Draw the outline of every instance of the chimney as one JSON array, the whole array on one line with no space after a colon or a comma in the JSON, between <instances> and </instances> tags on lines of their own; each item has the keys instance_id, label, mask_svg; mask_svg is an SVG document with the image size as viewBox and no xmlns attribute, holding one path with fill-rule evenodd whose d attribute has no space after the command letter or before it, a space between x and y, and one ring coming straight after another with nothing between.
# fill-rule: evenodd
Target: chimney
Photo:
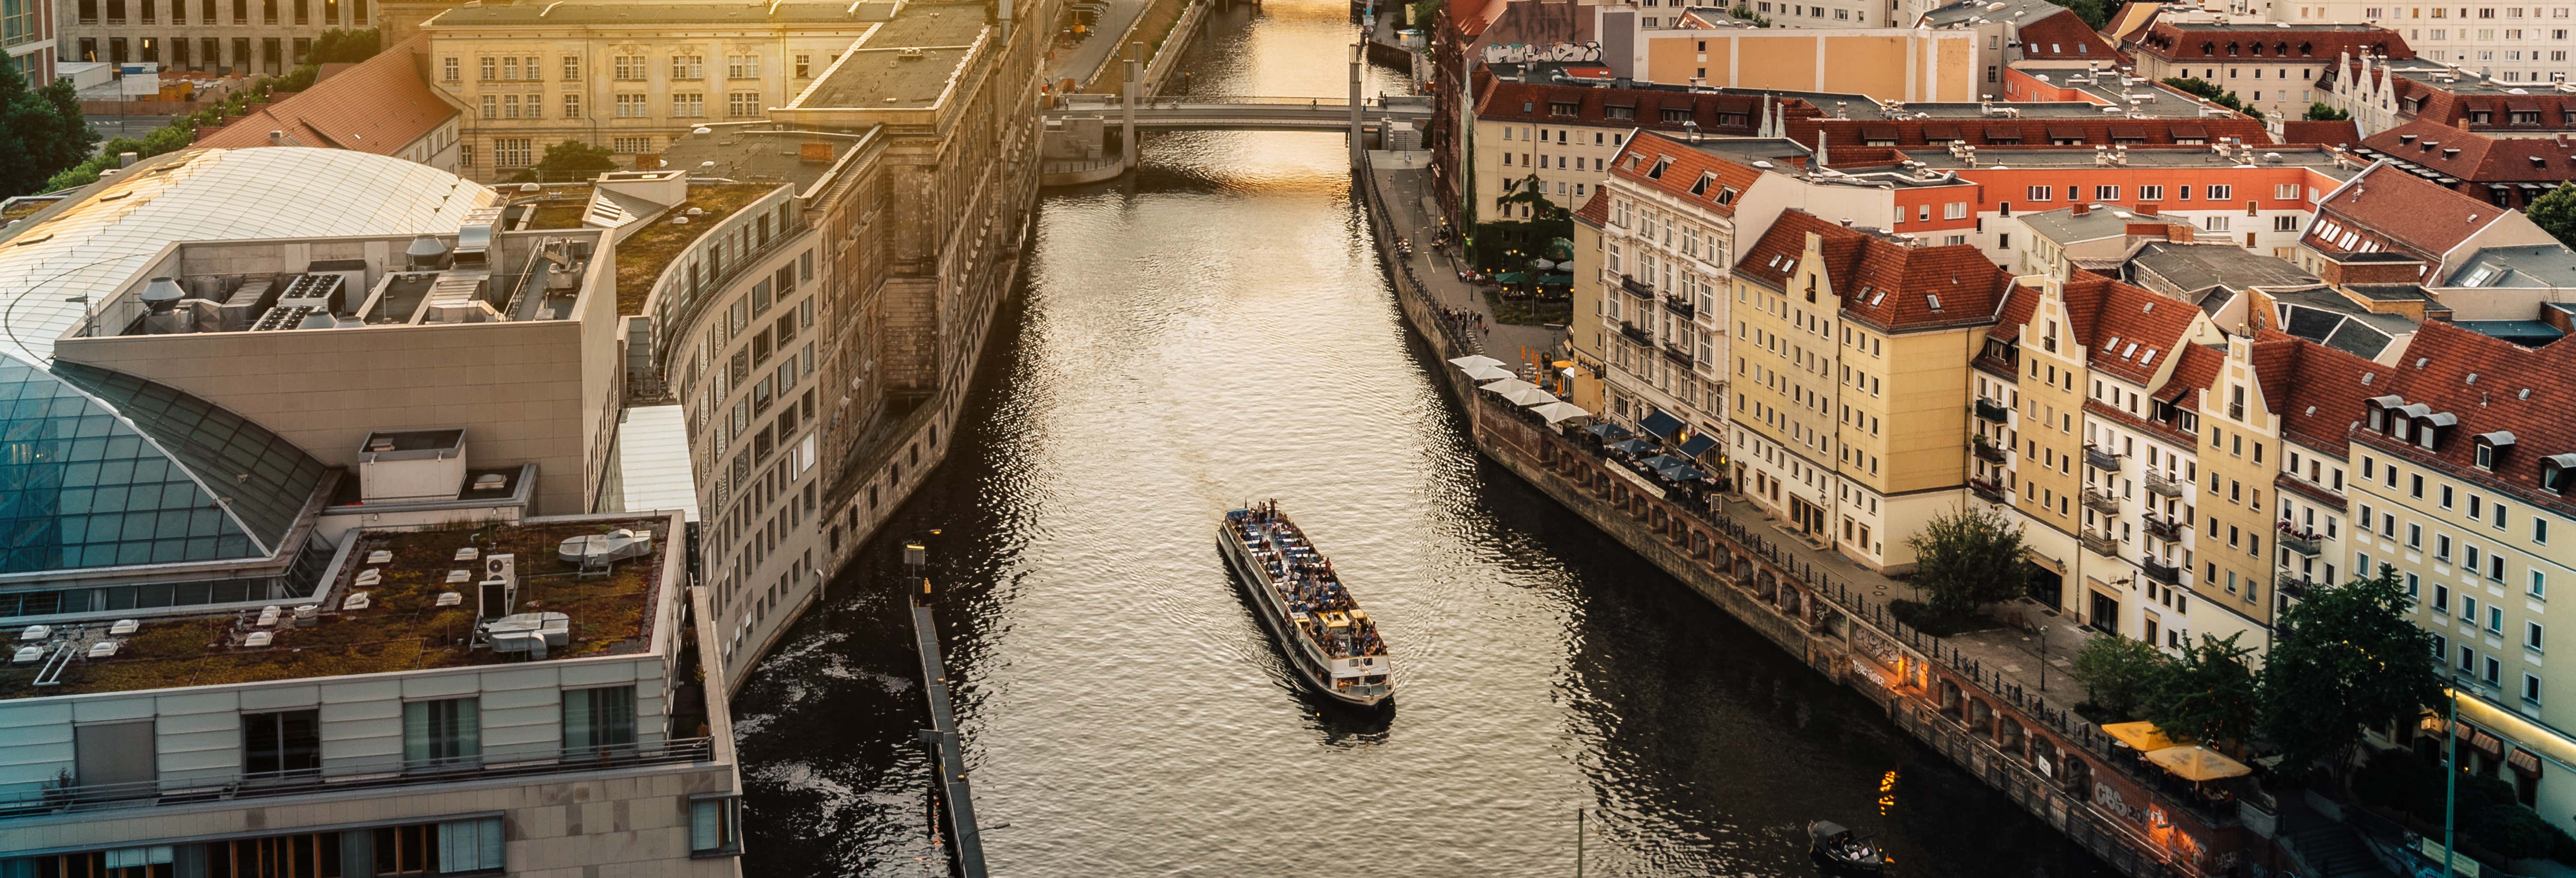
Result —
<instances>
[{"instance_id":1,"label":"chimney","mask_svg":"<svg viewBox=\"0 0 2576 878\"><path fill-rule=\"evenodd\" d=\"M824 142L805 142L799 144L799 160L806 162L830 162L833 158L833 150L831 144Z\"/></svg>"},{"instance_id":2,"label":"chimney","mask_svg":"<svg viewBox=\"0 0 2576 878\"><path fill-rule=\"evenodd\" d=\"M2157 217L2160 206L2156 203L2149 202L2136 205L2134 209L2136 214L2142 217Z\"/></svg>"},{"instance_id":3,"label":"chimney","mask_svg":"<svg viewBox=\"0 0 2576 878\"><path fill-rule=\"evenodd\" d=\"M130 167L138 161L140 157L137 152L122 152L118 154L118 164L119 168L125 168Z\"/></svg>"},{"instance_id":4,"label":"chimney","mask_svg":"<svg viewBox=\"0 0 2576 878\"><path fill-rule=\"evenodd\" d=\"M2090 205L2085 203L2080 202L2071 206L2071 215L2076 216L2083 216L2089 214Z\"/></svg>"},{"instance_id":5,"label":"chimney","mask_svg":"<svg viewBox=\"0 0 2576 878\"><path fill-rule=\"evenodd\" d=\"M274 145L282 145L285 141L285 136L282 129L277 129L269 132L268 137L270 143Z\"/></svg>"}]
</instances>

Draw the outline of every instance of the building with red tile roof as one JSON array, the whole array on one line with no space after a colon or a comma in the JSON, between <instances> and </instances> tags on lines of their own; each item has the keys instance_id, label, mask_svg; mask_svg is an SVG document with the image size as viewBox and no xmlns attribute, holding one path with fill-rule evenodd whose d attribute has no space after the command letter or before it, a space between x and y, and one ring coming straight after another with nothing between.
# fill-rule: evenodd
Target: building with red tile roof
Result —
<instances>
[{"instance_id":1,"label":"building with red tile roof","mask_svg":"<svg viewBox=\"0 0 2576 878\"><path fill-rule=\"evenodd\" d=\"M2400 33L2371 25L2311 24L2276 26L2268 24L2158 21L2122 47L2136 57L2138 74L2153 80L2197 78L2237 94L2249 107L2260 109L2267 118L2298 118L2321 94L2314 82L2347 54L2367 53L2400 59L2415 57Z\"/></svg>"},{"instance_id":2,"label":"building with red tile roof","mask_svg":"<svg viewBox=\"0 0 2576 878\"><path fill-rule=\"evenodd\" d=\"M2331 284L2390 282L2419 283L2449 275L2449 270L2478 250L2489 247L2553 243L2555 239L2519 211L2502 208L2405 171L2383 159L2321 198L2300 239L2296 263ZM2371 270L2374 265L2402 264L2408 268L2394 276Z\"/></svg>"},{"instance_id":3,"label":"building with red tile roof","mask_svg":"<svg viewBox=\"0 0 2576 878\"><path fill-rule=\"evenodd\" d=\"M2282 130L2276 139L2285 144L2301 144L2345 148L2363 142L2358 129L2351 120L2315 121L2300 119L2288 119L2281 122Z\"/></svg>"},{"instance_id":4,"label":"building with red tile roof","mask_svg":"<svg viewBox=\"0 0 2576 878\"><path fill-rule=\"evenodd\" d=\"M2394 59L2358 55L2340 60L2319 75L2320 102L2349 114L2366 137L2411 120L2426 120L2497 136L2526 137L2576 133L2576 93L2560 89L2535 72L2526 82L2518 70L2491 77L2483 63L2474 69L2427 59Z\"/></svg>"},{"instance_id":5,"label":"building with red tile roof","mask_svg":"<svg viewBox=\"0 0 2576 878\"><path fill-rule=\"evenodd\" d=\"M201 129L196 146L223 148L298 146L355 150L402 158L453 172L458 171L461 109L440 96L425 82L422 53L426 39L417 36L321 79L306 90L258 107L218 129Z\"/></svg>"},{"instance_id":6,"label":"building with red tile roof","mask_svg":"<svg viewBox=\"0 0 2576 878\"><path fill-rule=\"evenodd\" d=\"M2576 176L2576 144L2557 137L2498 137L2419 118L2379 133L2361 142L2355 150L2360 155L2386 158L2413 174L2501 208L2525 208L2535 199Z\"/></svg>"}]
</instances>

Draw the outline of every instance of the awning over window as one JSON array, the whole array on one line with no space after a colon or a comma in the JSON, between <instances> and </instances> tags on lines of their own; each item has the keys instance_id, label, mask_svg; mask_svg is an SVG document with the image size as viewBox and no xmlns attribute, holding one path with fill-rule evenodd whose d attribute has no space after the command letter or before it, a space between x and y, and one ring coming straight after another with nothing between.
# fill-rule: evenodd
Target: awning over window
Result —
<instances>
[{"instance_id":1,"label":"awning over window","mask_svg":"<svg viewBox=\"0 0 2576 878\"><path fill-rule=\"evenodd\" d=\"M1862 135L1865 140L1887 140L1892 141L1900 139L1900 132L1897 126L1889 125L1864 125L1862 129Z\"/></svg>"},{"instance_id":2,"label":"awning over window","mask_svg":"<svg viewBox=\"0 0 2576 878\"><path fill-rule=\"evenodd\" d=\"M1936 141L1962 140L1961 130L1957 124L1926 124L1922 129L1927 140Z\"/></svg>"},{"instance_id":3,"label":"awning over window","mask_svg":"<svg viewBox=\"0 0 2576 878\"><path fill-rule=\"evenodd\" d=\"M2019 143L2022 137L2021 128L2017 125L1997 123L1989 123L1984 128L1984 135L1989 142L1996 142Z\"/></svg>"},{"instance_id":4,"label":"awning over window","mask_svg":"<svg viewBox=\"0 0 2576 878\"><path fill-rule=\"evenodd\" d=\"M2066 139L2081 140L2087 138L2087 133L2083 125L2079 123L2048 123L2047 130L2049 137L2053 139Z\"/></svg>"},{"instance_id":5,"label":"awning over window","mask_svg":"<svg viewBox=\"0 0 2576 878\"><path fill-rule=\"evenodd\" d=\"M2507 764L2516 772L2532 777L2539 777L2542 772L2538 757L2530 751L2519 748L2513 748L2506 758Z\"/></svg>"},{"instance_id":6,"label":"awning over window","mask_svg":"<svg viewBox=\"0 0 2576 878\"><path fill-rule=\"evenodd\" d=\"M1680 420L1658 409L1650 411L1647 417L1643 419L1641 426L1650 433L1667 440L1673 439L1684 426Z\"/></svg>"},{"instance_id":7,"label":"awning over window","mask_svg":"<svg viewBox=\"0 0 2576 878\"><path fill-rule=\"evenodd\" d=\"M2208 135L2205 125L2197 122L2174 122L2169 124L2169 130L2172 136L2178 140L2187 139L2206 139Z\"/></svg>"},{"instance_id":8,"label":"awning over window","mask_svg":"<svg viewBox=\"0 0 2576 878\"><path fill-rule=\"evenodd\" d=\"M1711 433L1703 432L1692 437L1681 446L1681 454L1685 457L1695 458L1717 445L1718 439Z\"/></svg>"},{"instance_id":9,"label":"awning over window","mask_svg":"<svg viewBox=\"0 0 2576 878\"><path fill-rule=\"evenodd\" d=\"M2109 133L2115 141L2131 140L2142 141L2148 138L2148 133L2145 125L2134 123L2114 124L2109 127Z\"/></svg>"}]
</instances>

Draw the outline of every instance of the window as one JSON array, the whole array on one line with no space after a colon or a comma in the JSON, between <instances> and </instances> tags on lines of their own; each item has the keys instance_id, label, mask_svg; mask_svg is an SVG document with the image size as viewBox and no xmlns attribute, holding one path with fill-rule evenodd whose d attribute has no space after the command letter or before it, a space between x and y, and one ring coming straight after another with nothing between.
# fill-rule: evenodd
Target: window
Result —
<instances>
[{"instance_id":1,"label":"window","mask_svg":"<svg viewBox=\"0 0 2576 878\"><path fill-rule=\"evenodd\" d=\"M704 69L703 56L693 55L680 55L671 57L670 75L673 80L695 80L704 78Z\"/></svg>"},{"instance_id":2,"label":"window","mask_svg":"<svg viewBox=\"0 0 2576 878\"><path fill-rule=\"evenodd\" d=\"M2535 704L2540 703L2541 681L2537 675L2526 672L2523 676L2523 688L2522 697L2525 701ZM2524 805L2532 804L2532 797L2525 796ZM2518 778L2523 777L2517 773Z\"/></svg>"},{"instance_id":3,"label":"window","mask_svg":"<svg viewBox=\"0 0 2576 878\"><path fill-rule=\"evenodd\" d=\"M2543 651L2544 629L2540 622L2526 622L2526 628L2525 647L2535 652Z\"/></svg>"},{"instance_id":4,"label":"window","mask_svg":"<svg viewBox=\"0 0 2576 878\"><path fill-rule=\"evenodd\" d=\"M793 76L800 79L811 78L811 54L798 54L793 57Z\"/></svg>"},{"instance_id":5,"label":"window","mask_svg":"<svg viewBox=\"0 0 2576 878\"><path fill-rule=\"evenodd\" d=\"M436 870L440 875L501 870L505 868L504 853L503 819L495 817L472 820L451 821L437 824Z\"/></svg>"},{"instance_id":6,"label":"window","mask_svg":"<svg viewBox=\"0 0 2576 878\"><path fill-rule=\"evenodd\" d=\"M456 83L461 80L461 68L460 59L453 57L446 57L442 59L441 78L443 82ZM210 51L207 61L212 63L218 60Z\"/></svg>"},{"instance_id":7,"label":"window","mask_svg":"<svg viewBox=\"0 0 2576 878\"><path fill-rule=\"evenodd\" d=\"M403 709L404 758L407 766L413 768L432 768L477 760L480 754L479 701L472 697L454 699L406 702Z\"/></svg>"},{"instance_id":8,"label":"window","mask_svg":"<svg viewBox=\"0 0 2576 878\"><path fill-rule=\"evenodd\" d=\"M2138 198L2143 202L2160 202L2163 198L2163 185L2143 185L2138 187Z\"/></svg>"},{"instance_id":9,"label":"window","mask_svg":"<svg viewBox=\"0 0 2576 878\"><path fill-rule=\"evenodd\" d=\"M2050 186L2030 186L2027 190L2027 196L2026 200L2034 202L2046 202L2052 199L2054 188Z\"/></svg>"},{"instance_id":10,"label":"window","mask_svg":"<svg viewBox=\"0 0 2576 878\"><path fill-rule=\"evenodd\" d=\"M490 82L498 79L497 70L497 58L487 56L478 59L478 81Z\"/></svg>"},{"instance_id":11,"label":"window","mask_svg":"<svg viewBox=\"0 0 2576 878\"><path fill-rule=\"evenodd\" d=\"M679 118L698 118L704 116L704 95L696 93L680 93L672 95L672 116Z\"/></svg>"},{"instance_id":12,"label":"window","mask_svg":"<svg viewBox=\"0 0 2576 878\"><path fill-rule=\"evenodd\" d=\"M690 819L690 848L692 856L713 856L740 854L740 800L736 795L695 799L691 802Z\"/></svg>"},{"instance_id":13,"label":"window","mask_svg":"<svg viewBox=\"0 0 2576 878\"><path fill-rule=\"evenodd\" d=\"M647 154L652 152L651 137L613 137L612 142L612 150L619 154Z\"/></svg>"},{"instance_id":14,"label":"window","mask_svg":"<svg viewBox=\"0 0 2576 878\"><path fill-rule=\"evenodd\" d=\"M2226 185L2210 185L2206 187L2208 200L2217 201L2228 200L2232 194L2232 186Z\"/></svg>"},{"instance_id":15,"label":"window","mask_svg":"<svg viewBox=\"0 0 2576 878\"><path fill-rule=\"evenodd\" d=\"M2231 226L2231 217L2224 215L2211 215L2202 217L2202 227L2203 231L2220 232L2229 231Z\"/></svg>"},{"instance_id":16,"label":"window","mask_svg":"<svg viewBox=\"0 0 2576 878\"><path fill-rule=\"evenodd\" d=\"M320 768L318 715L314 709L273 713L249 714L243 716L244 771L257 779L311 775Z\"/></svg>"},{"instance_id":17,"label":"window","mask_svg":"<svg viewBox=\"0 0 2576 878\"><path fill-rule=\"evenodd\" d=\"M581 80L581 73L582 65L580 56L568 55L561 58L561 80L567 82L577 82Z\"/></svg>"},{"instance_id":18,"label":"window","mask_svg":"<svg viewBox=\"0 0 2576 878\"><path fill-rule=\"evenodd\" d=\"M635 688L626 686L564 691L561 706L561 742L567 756L634 746L636 739Z\"/></svg>"},{"instance_id":19,"label":"window","mask_svg":"<svg viewBox=\"0 0 2576 878\"><path fill-rule=\"evenodd\" d=\"M2110 202L2119 200L2120 187L2115 185L2096 185L2095 190L2095 200Z\"/></svg>"},{"instance_id":20,"label":"window","mask_svg":"<svg viewBox=\"0 0 2576 878\"><path fill-rule=\"evenodd\" d=\"M620 118L645 118L650 116L647 101L649 96L639 93L621 93L615 95L615 117Z\"/></svg>"},{"instance_id":21,"label":"window","mask_svg":"<svg viewBox=\"0 0 2576 878\"><path fill-rule=\"evenodd\" d=\"M2531 597L2545 599L2546 595L2546 575L2544 571L2535 567L2528 570L2527 594Z\"/></svg>"},{"instance_id":22,"label":"window","mask_svg":"<svg viewBox=\"0 0 2576 878\"><path fill-rule=\"evenodd\" d=\"M526 167L533 164L533 152L531 138L498 138L493 141L493 155L496 168L515 168Z\"/></svg>"},{"instance_id":23,"label":"window","mask_svg":"<svg viewBox=\"0 0 2576 878\"><path fill-rule=\"evenodd\" d=\"M148 720L80 725L74 727L74 782L80 786L95 787L123 784L149 784L157 779L155 723Z\"/></svg>"},{"instance_id":24,"label":"window","mask_svg":"<svg viewBox=\"0 0 2576 878\"><path fill-rule=\"evenodd\" d=\"M582 114L582 102L581 95L576 93L563 94L562 107L562 114L564 118L573 119L580 118Z\"/></svg>"},{"instance_id":25,"label":"window","mask_svg":"<svg viewBox=\"0 0 2576 878\"><path fill-rule=\"evenodd\" d=\"M643 81L646 77L645 72L647 68L646 59L642 56L614 56L613 61L614 79L618 81Z\"/></svg>"},{"instance_id":26,"label":"window","mask_svg":"<svg viewBox=\"0 0 2576 878\"><path fill-rule=\"evenodd\" d=\"M727 75L729 79L760 79L760 58L756 55L728 55L727 60Z\"/></svg>"},{"instance_id":27,"label":"window","mask_svg":"<svg viewBox=\"0 0 2576 878\"><path fill-rule=\"evenodd\" d=\"M480 111L482 119L500 119L500 114L497 95L486 94L480 96Z\"/></svg>"},{"instance_id":28,"label":"window","mask_svg":"<svg viewBox=\"0 0 2576 878\"><path fill-rule=\"evenodd\" d=\"M749 117L761 115L761 107L760 92L733 92L728 94L728 115L734 117Z\"/></svg>"},{"instance_id":29,"label":"window","mask_svg":"<svg viewBox=\"0 0 2576 878\"><path fill-rule=\"evenodd\" d=\"M2298 231L2299 216L2294 215L2283 215L2274 217L2273 230L2280 232L2293 232Z\"/></svg>"}]
</instances>

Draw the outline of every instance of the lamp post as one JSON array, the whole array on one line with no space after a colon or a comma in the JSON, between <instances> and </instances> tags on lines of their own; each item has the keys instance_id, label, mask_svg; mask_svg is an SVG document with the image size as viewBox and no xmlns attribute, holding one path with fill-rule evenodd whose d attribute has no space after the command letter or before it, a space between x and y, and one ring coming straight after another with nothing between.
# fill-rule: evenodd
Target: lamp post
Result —
<instances>
[{"instance_id":1,"label":"lamp post","mask_svg":"<svg viewBox=\"0 0 2576 878\"><path fill-rule=\"evenodd\" d=\"M2455 858L2456 830L2455 820L2456 788L2459 771L2456 761L2458 745L2457 720L2459 675L2448 671L2450 685L2446 686L2448 718L2444 730L2443 757L2441 764L2445 772L2445 806L2442 878L2452 878Z\"/></svg>"},{"instance_id":2,"label":"lamp post","mask_svg":"<svg viewBox=\"0 0 2576 878\"><path fill-rule=\"evenodd\" d=\"M2044 693L2046 689L2046 674L2048 665L2046 654L2047 643L2046 639L2049 629L2048 625L2040 625L2039 630L2039 673L2040 691Z\"/></svg>"}]
</instances>

